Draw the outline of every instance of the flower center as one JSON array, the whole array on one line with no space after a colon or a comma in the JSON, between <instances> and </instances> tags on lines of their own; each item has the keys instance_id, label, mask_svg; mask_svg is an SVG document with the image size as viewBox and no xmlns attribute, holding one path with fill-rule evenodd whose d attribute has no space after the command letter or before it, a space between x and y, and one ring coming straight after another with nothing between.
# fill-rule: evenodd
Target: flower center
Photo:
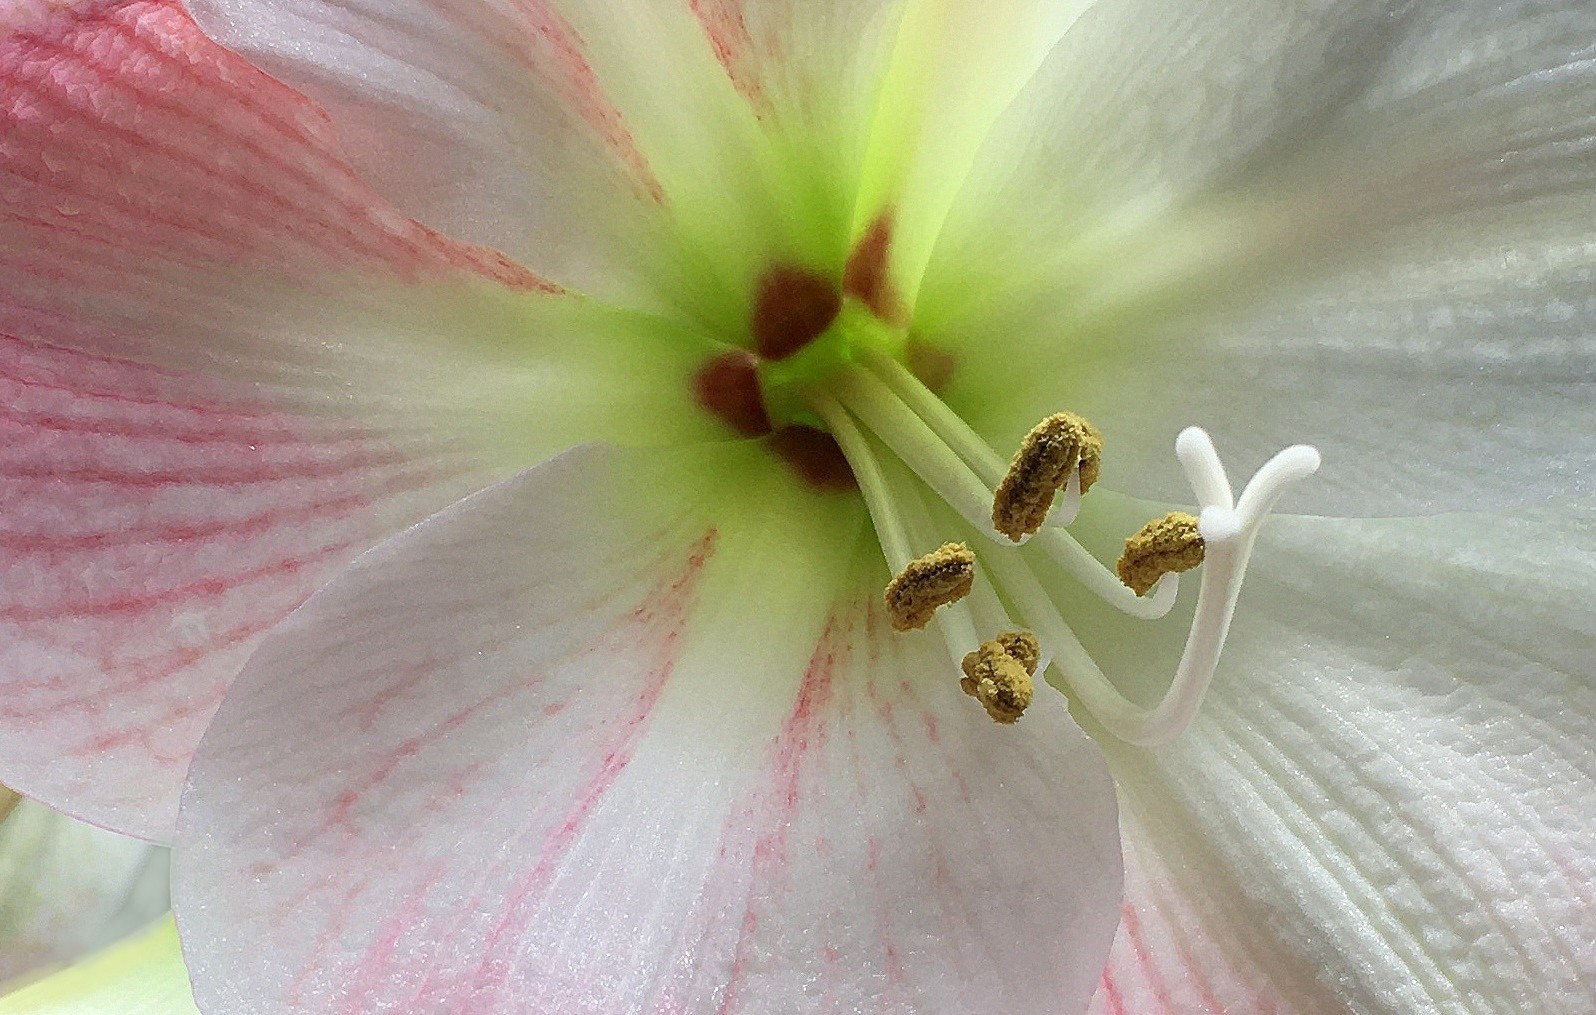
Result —
<instances>
[{"instance_id":1,"label":"flower center","mask_svg":"<svg viewBox=\"0 0 1596 1015\"><path fill-rule=\"evenodd\" d=\"M869 511L884 557L895 576L883 594L893 627L906 634L936 622L963 688L1000 724L1016 722L1034 697L1035 677L1054 667L1071 694L1113 735L1140 746L1168 743L1191 722L1211 680L1232 617L1248 558L1265 518L1287 486L1318 469L1318 453L1307 446L1288 447L1263 467L1236 499L1208 435L1194 427L1180 433L1175 450L1199 504L1199 514L1170 513L1131 536L1114 572L1099 562L1068 533L1083 497L1097 478L1106 443L1093 424L1070 412L1052 414L1034 428L1007 462L934 393L956 364L926 354L911 338L881 264L890 236L890 222L879 220L857 247L839 284L820 272L791 266L774 267L758 285L750 328L753 349L715 356L695 376L695 393L700 405L746 436L761 437L811 485L828 489L857 486ZM1191 630L1170 687L1159 704L1147 709L1125 699L1090 657L1037 576L1038 567L1057 567L1121 612L1152 622L1165 616L1176 601L1180 572L1203 568Z\"/></svg>"}]
</instances>

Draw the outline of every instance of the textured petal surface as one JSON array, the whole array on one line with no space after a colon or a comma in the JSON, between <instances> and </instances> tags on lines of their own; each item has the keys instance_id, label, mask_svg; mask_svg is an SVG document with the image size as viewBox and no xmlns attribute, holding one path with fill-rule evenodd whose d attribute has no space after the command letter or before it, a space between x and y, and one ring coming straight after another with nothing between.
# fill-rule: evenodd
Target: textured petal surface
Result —
<instances>
[{"instance_id":1,"label":"textured petal surface","mask_svg":"<svg viewBox=\"0 0 1596 1015\"><path fill-rule=\"evenodd\" d=\"M212 1015L268 1009L311 1012L913 1011L1044 1012L1081 1009L1093 988L1117 918L1119 875L1113 791L1097 748L1074 727L1060 698L1041 700L1020 728L998 728L964 698L934 640L892 637L878 612L853 599L862 513L853 498L805 496L752 449L721 447L659 456L582 447L481 494L373 551L286 622L251 661L203 744L184 803L175 897L199 1000Z\"/></svg>"},{"instance_id":2,"label":"textured petal surface","mask_svg":"<svg viewBox=\"0 0 1596 1015\"><path fill-rule=\"evenodd\" d=\"M166 863L165 850L78 823L39 804L19 799L0 789L0 984L11 982L40 970L71 961L158 916L169 907L165 900L139 890L149 874L160 875Z\"/></svg>"},{"instance_id":3,"label":"textured petal surface","mask_svg":"<svg viewBox=\"0 0 1596 1015\"><path fill-rule=\"evenodd\" d=\"M469 0L414 0L398 3L285 0L269 3L196 0L188 7L216 38L307 93L331 114L339 140L360 173L405 210L439 229L504 251L570 285L618 296L637 280L626 278L627 242L648 245L646 220L659 214L659 183L622 115L600 84L581 35L553 3L496 4Z\"/></svg>"},{"instance_id":4,"label":"textured petal surface","mask_svg":"<svg viewBox=\"0 0 1596 1015\"><path fill-rule=\"evenodd\" d=\"M793 3L789 0L534 0L516 5L444 0L274 0L268 4L197 0L190 6L209 31L325 104L356 167L409 213L449 232L508 252L560 282L627 305L668 306L735 331L743 326L754 281L774 259L841 264L878 70L897 24L898 1Z\"/></svg>"},{"instance_id":5,"label":"textured petal surface","mask_svg":"<svg viewBox=\"0 0 1596 1015\"><path fill-rule=\"evenodd\" d=\"M479 483L478 466L519 468L584 438L666 440L707 431L690 407L688 376L703 352L655 323L547 292L531 274L495 255L440 238L399 215L357 183L332 147L325 119L303 99L207 40L173 3L136 3L15 11L0 50L0 199L0 756L0 776L21 791L99 824L157 839L168 835L189 753L229 681L262 633L369 542L433 511ZM381 423L403 423L413 433L385 436Z\"/></svg>"},{"instance_id":6,"label":"textured petal surface","mask_svg":"<svg viewBox=\"0 0 1596 1015\"><path fill-rule=\"evenodd\" d=\"M943 237L922 304L925 331L940 343L971 349L949 395L1005 442L1060 404L1091 416L1107 434L1104 483L1144 495L1184 497L1166 447L1181 425L1200 423L1245 458L1303 439L1321 447L1328 467L1299 504L1334 513L1387 514L1503 505L1591 489L1596 356L1589 209L1596 187L1592 106L1596 101L1596 12L1584 2L1283 3L1207 2L1172 9L1151 0L1113 0L1096 6L1066 37L993 135ZM1007 390L1015 360L1060 378L1045 407ZM990 343L1004 355L975 355Z\"/></svg>"},{"instance_id":7,"label":"textured petal surface","mask_svg":"<svg viewBox=\"0 0 1596 1015\"><path fill-rule=\"evenodd\" d=\"M138 936L125 941L88 960L0 999L0 1015L198 1015L192 998L173 923L168 919Z\"/></svg>"},{"instance_id":8,"label":"textured petal surface","mask_svg":"<svg viewBox=\"0 0 1596 1015\"><path fill-rule=\"evenodd\" d=\"M1596 1004L1596 756L1596 672L1589 652L1596 630L1582 603L1596 584L1596 511L1572 504L1509 515L1444 516L1413 520L1276 519L1264 533L1220 674L1193 728L1165 753L1110 750L1126 816L1128 915L1099 1009L1158 1013L1404 1013L1577 1015ZM1077 625L1109 672L1143 693L1155 683L1133 669L1161 635L1137 636L1107 616Z\"/></svg>"}]
</instances>

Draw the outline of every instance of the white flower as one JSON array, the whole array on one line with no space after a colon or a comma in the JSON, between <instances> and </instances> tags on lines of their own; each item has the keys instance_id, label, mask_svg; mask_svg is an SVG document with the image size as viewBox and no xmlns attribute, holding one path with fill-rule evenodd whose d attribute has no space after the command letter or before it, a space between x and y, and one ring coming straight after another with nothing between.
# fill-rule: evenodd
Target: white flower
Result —
<instances>
[{"instance_id":1,"label":"white flower","mask_svg":"<svg viewBox=\"0 0 1596 1015\"><path fill-rule=\"evenodd\" d=\"M1196 1011L1583 1012L1595 981L1591 625L1576 605L1591 589L1593 51L1588 3L1200 3L901 0L376 0L195 3L208 31L306 92L320 107L204 40L166 0L18 8L1 55L5 422L0 778L78 814L156 838L178 829L177 906L202 1011L1054 1011ZM985 497L1029 426L1066 409L1103 433L1102 482L1075 505L1079 454L1058 517L1020 550L988 530ZM1200 705L1264 504L1230 494L1202 433L1174 436L1194 423L1246 465L1298 439L1320 446L1329 465L1288 507L1384 518L1292 517L1265 528L1224 659ZM1202 509L1203 595L1160 621L1172 580L1146 604L1101 577L1120 540L1190 496ZM954 658L1012 626L1032 629L1089 738L1046 686L1013 725L997 725L961 690ZM974 593L939 612L943 637L891 631L877 603L889 575L947 538L975 548ZM1300 448L1261 472L1265 497L1315 464ZM345 564L374 540L512 472L507 479ZM1112 772L1118 788L1128 898L1113 948L1120 885ZM969 677L993 715L1012 720L1014 702Z\"/></svg>"}]
</instances>

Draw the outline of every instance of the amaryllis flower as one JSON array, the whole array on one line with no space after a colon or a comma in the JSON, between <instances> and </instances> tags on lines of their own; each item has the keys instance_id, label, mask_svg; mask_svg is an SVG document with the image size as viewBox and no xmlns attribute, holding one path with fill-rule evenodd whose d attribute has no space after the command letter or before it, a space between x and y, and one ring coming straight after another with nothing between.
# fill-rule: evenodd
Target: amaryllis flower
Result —
<instances>
[{"instance_id":1,"label":"amaryllis flower","mask_svg":"<svg viewBox=\"0 0 1596 1015\"><path fill-rule=\"evenodd\" d=\"M1590 671L1592 395L1591 276L1596 13L1586 4L854 0L283 0L194 4L210 41L171 0L13 7L0 60L4 105L5 530L0 780L97 822L177 844L176 915L203 1012L1055 1012L1580 1012L1596 983L1595 694ZM1264 528L1270 506L1317 463L1330 463Z\"/></svg>"}]
</instances>

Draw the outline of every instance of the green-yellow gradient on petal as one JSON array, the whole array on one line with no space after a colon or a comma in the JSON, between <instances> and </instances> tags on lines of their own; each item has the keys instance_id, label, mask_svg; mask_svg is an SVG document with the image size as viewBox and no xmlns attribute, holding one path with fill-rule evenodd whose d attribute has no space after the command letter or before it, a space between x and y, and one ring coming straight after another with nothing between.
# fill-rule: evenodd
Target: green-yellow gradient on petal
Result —
<instances>
[{"instance_id":1,"label":"green-yellow gradient on petal","mask_svg":"<svg viewBox=\"0 0 1596 1015\"><path fill-rule=\"evenodd\" d=\"M0 991L92 952L159 913L160 902L151 903L144 890L156 863L165 862L149 844L92 827L0 787Z\"/></svg>"},{"instance_id":2,"label":"green-yellow gradient on petal","mask_svg":"<svg viewBox=\"0 0 1596 1015\"><path fill-rule=\"evenodd\" d=\"M197 1015L172 919L168 918L153 927L82 962L0 999L0 1015Z\"/></svg>"},{"instance_id":3,"label":"green-yellow gradient on petal","mask_svg":"<svg viewBox=\"0 0 1596 1015\"><path fill-rule=\"evenodd\" d=\"M991 126L1036 69L1057 40L1090 4L1080 0L1064 3L1038 3L1033 0L1009 0L977 5L934 0L908 4L882 87L855 212L854 235L863 234L881 213L894 210L893 269L911 302L943 220Z\"/></svg>"}]
</instances>

